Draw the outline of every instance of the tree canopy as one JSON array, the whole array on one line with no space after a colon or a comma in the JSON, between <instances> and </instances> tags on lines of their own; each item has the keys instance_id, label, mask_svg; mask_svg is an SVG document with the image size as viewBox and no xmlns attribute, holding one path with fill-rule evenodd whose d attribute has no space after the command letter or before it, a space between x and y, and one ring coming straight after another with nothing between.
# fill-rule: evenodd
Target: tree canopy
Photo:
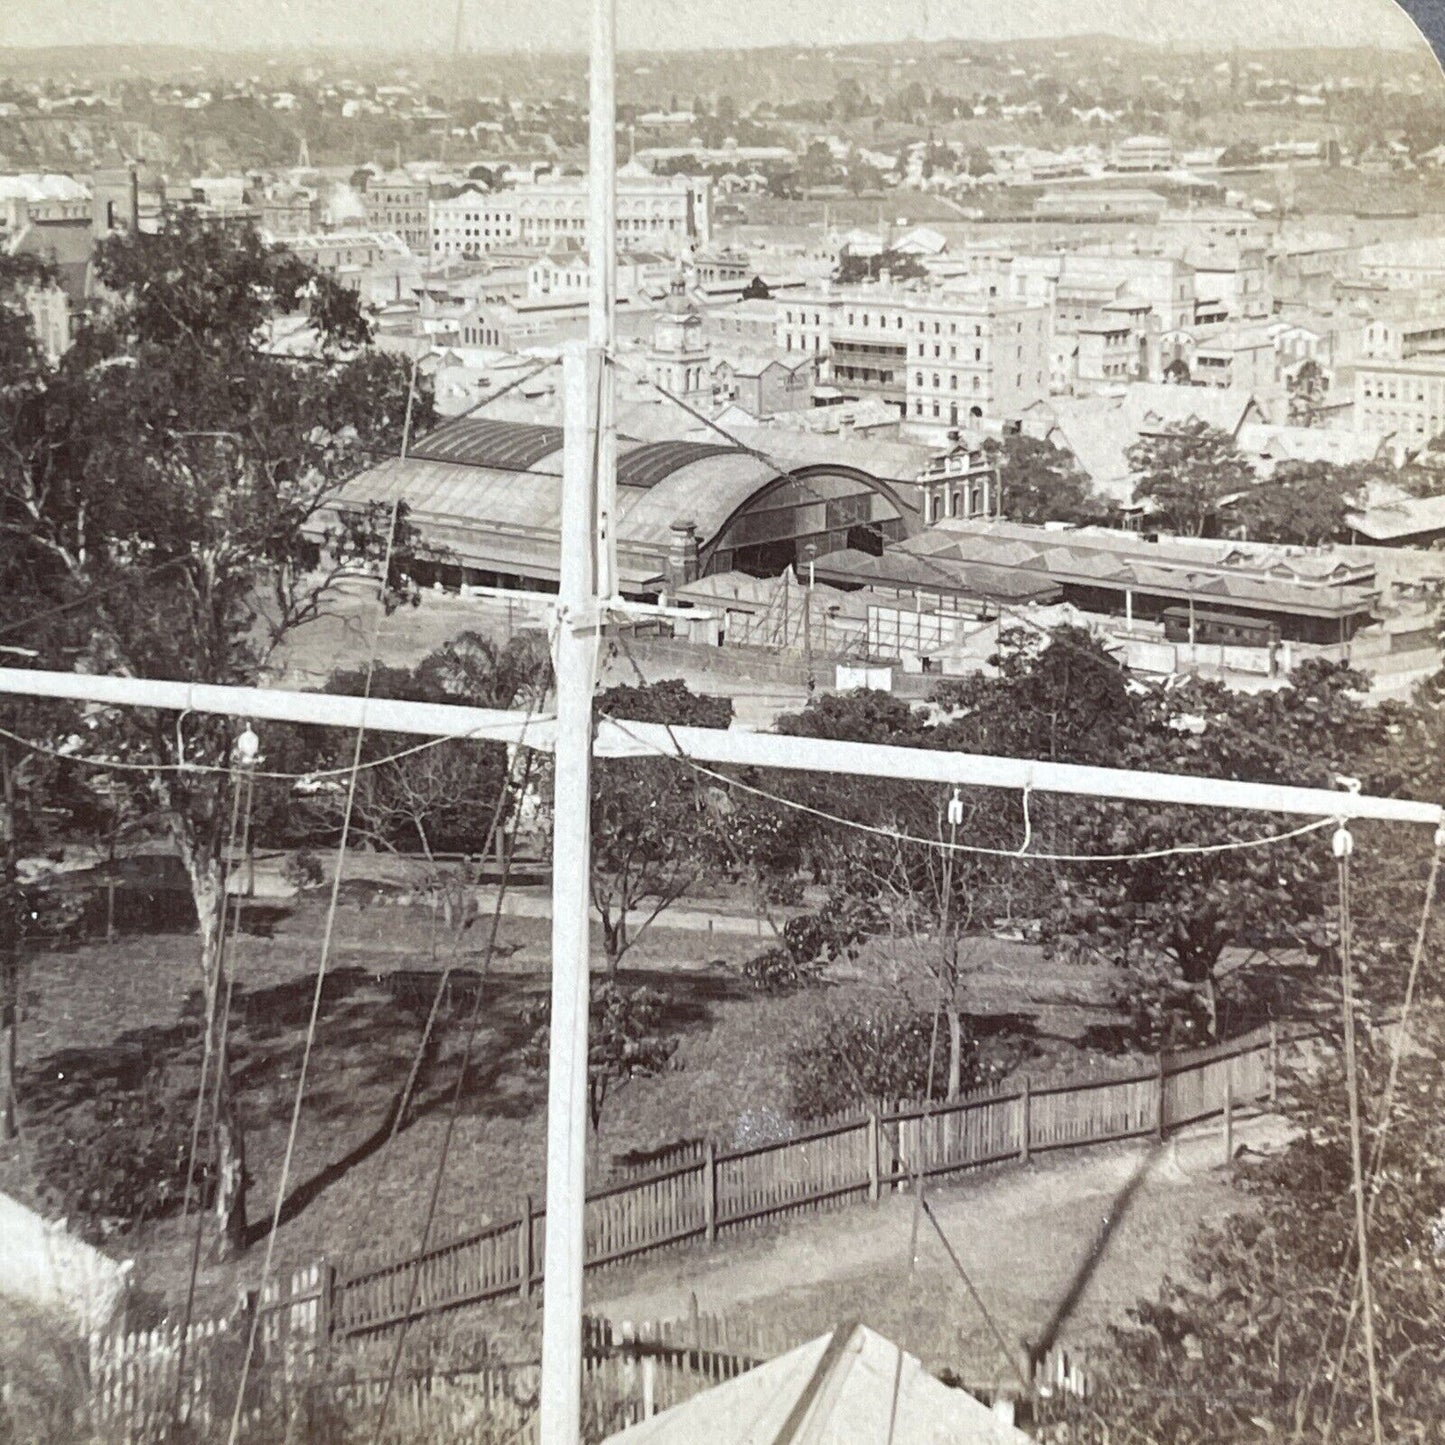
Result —
<instances>
[{"instance_id":1,"label":"tree canopy","mask_svg":"<svg viewBox=\"0 0 1445 1445\"><path fill-rule=\"evenodd\" d=\"M986 450L999 468L997 506L1004 516L1019 523L1040 524L1052 521L1081 524L1098 520L1106 515L1109 506L1093 489L1091 481L1071 454L1048 441L1019 434L988 442Z\"/></svg>"},{"instance_id":2,"label":"tree canopy","mask_svg":"<svg viewBox=\"0 0 1445 1445\"><path fill-rule=\"evenodd\" d=\"M1169 425L1159 432L1145 436L1129 450L1129 461L1136 474L1135 497L1147 504L1152 515L1171 531L1190 536L1204 536L1216 522L1223 502L1252 486L1255 475L1230 434L1196 418Z\"/></svg>"},{"instance_id":3,"label":"tree canopy","mask_svg":"<svg viewBox=\"0 0 1445 1445\"><path fill-rule=\"evenodd\" d=\"M215 227L185 209L169 213L156 233L121 233L102 242L95 261L105 297L55 367L17 338L12 307L4 307L0 479L0 529L5 535L0 602L48 663L144 677L253 685L288 632L321 612L338 577L357 566L377 568L394 530L393 567L380 586L392 598L402 590L414 536L403 510L361 505L339 518L334 504L343 487L400 439L404 426L424 427L432 416L429 387L413 383L407 362L371 349L371 324L358 297L241 228ZM190 879L201 931L200 966L208 1011L223 993L219 947L229 728L214 720L117 709L92 730L89 750L160 769L121 794L130 810L164 823ZM245 1169L238 1120L223 1119L218 1213L231 1243L243 1241ZM268 345L271 324L282 315L300 319L317 337L314 358L278 356Z\"/></svg>"}]
</instances>

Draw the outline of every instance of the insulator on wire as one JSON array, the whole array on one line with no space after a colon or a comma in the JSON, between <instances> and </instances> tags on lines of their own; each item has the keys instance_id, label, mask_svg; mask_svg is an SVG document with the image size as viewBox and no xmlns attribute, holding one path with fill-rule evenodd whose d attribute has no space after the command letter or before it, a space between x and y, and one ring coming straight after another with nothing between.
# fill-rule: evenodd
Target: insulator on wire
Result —
<instances>
[{"instance_id":1,"label":"insulator on wire","mask_svg":"<svg viewBox=\"0 0 1445 1445\"><path fill-rule=\"evenodd\" d=\"M1338 859L1347 859L1353 852L1353 837L1349 829L1341 825L1334 834L1332 840L1333 855Z\"/></svg>"},{"instance_id":2,"label":"insulator on wire","mask_svg":"<svg viewBox=\"0 0 1445 1445\"><path fill-rule=\"evenodd\" d=\"M259 748L259 739L248 723L244 730L237 738L233 747L233 761L239 768L249 768L255 766L260 759Z\"/></svg>"},{"instance_id":3,"label":"insulator on wire","mask_svg":"<svg viewBox=\"0 0 1445 1445\"><path fill-rule=\"evenodd\" d=\"M947 817L948 822L951 827L961 826L963 821L963 807L959 788L955 787L948 804Z\"/></svg>"},{"instance_id":4,"label":"insulator on wire","mask_svg":"<svg viewBox=\"0 0 1445 1445\"><path fill-rule=\"evenodd\" d=\"M1441 826L1436 830L1434 842L1437 850L1445 851L1445 826Z\"/></svg>"}]
</instances>

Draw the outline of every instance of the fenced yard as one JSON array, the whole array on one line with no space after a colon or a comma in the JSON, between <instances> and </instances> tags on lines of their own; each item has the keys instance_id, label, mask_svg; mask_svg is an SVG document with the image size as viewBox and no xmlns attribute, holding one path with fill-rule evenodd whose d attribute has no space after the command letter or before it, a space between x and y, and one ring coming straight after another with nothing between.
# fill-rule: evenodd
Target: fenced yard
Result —
<instances>
[{"instance_id":1,"label":"fenced yard","mask_svg":"<svg viewBox=\"0 0 1445 1445\"><path fill-rule=\"evenodd\" d=\"M1282 1037L1272 1026L1217 1047L1167 1056L1109 1077L1018 1084L949 1103L881 1108L820 1123L786 1140L724 1151L709 1143L684 1148L650 1173L591 1193L587 1203L586 1264L592 1270L693 1241L705 1244L757 1224L883 1198L923 1177L933 1180L991 1166L1023 1165L1045 1153L1122 1140L1164 1137L1171 1130L1208 1118L1231 1118L1235 1109L1269 1101L1277 1088ZM336 1351L384 1339L401 1323L507 1297L526 1299L541 1289L546 1220L528 1197L516 1217L415 1254L354 1271L331 1261L312 1265L271 1283L248 1307L257 1311L258 1379L285 1382L291 1360L333 1357ZM690 1337L658 1336L651 1355L594 1332L588 1378L612 1411L666 1408L696 1375L709 1382L762 1357L764 1341L700 1333L695 1321ZM91 1380L108 1419L142 1420L176 1390L179 1336L164 1331L95 1341ZM504 1390L499 1367L492 1363L433 1387L429 1377L406 1381L406 1399L445 1399L458 1419L483 1398L497 1411L525 1410L527 1366L508 1367ZM193 1326L186 1388L207 1399L208 1360L236 1350L249 1332L249 1320ZM347 1400L368 1387L363 1379L346 1381ZM767 1354L801 1341L769 1340ZM1052 1358L1040 1367L1055 1374L1065 1368Z\"/></svg>"}]
</instances>

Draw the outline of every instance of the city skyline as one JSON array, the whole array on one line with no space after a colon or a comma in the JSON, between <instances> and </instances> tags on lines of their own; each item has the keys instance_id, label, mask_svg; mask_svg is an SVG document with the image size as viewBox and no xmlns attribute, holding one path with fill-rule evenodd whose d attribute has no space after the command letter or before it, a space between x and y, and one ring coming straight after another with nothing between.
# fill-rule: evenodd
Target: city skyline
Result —
<instances>
[{"instance_id":1,"label":"city skyline","mask_svg":"<svg viewBox=\"0 0 1445 1445\"><path fill-rule=\"evenodd\" d=\"M1250 0L1220 0L1203 13L1176 0L1127 0L1079 5L1063 0L1035 0L1024 16L987 9L979 4L918 0L883 11L863 0L837 0L828 6L788 6L745 0L724 13L693 0L624 0L619 9L619 43L627 50L739 49L777 45L844 45L920 39L1002 42L1108 34L1156 44L1258 48L1371 45L1407 51L1427 43L1416 21L1394 0L1278 0L1264 11ZM452 47L458 21L456 0L370 0L359 8L333 0L259 0L243 12L199 0L88 0L62 8L37 0L14 0L0 19L0 47L30 48L77 45L182 45L222 51L333 49L405 52L444 52ZM542 19L522 0L463 1L462 45L468 52L580 50L586 46L587 0L556 0ZM1413 7L1428 21L1424 0Z\"/></svg>"}]
</instances>

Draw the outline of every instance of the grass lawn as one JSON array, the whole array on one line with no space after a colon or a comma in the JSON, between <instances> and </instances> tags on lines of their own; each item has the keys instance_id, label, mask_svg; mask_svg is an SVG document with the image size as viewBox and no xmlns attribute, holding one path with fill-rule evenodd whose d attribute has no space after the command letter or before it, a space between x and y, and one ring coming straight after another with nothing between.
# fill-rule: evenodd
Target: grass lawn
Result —
<instances>
[{"instance_id":1,"label":"grass lawn","mask_svg":"<svg viewBox=\"0 0 1445 1445\"><path fill-rule=\"evenodd\" d=\"M390 1141L383 1126L413 1059L432 985L423 980L419 999L400 998L387 981L399 969L440 971L450 946L421 907L350 904L340 910L276 1253L278 1271L326 1256L349 1265L417 1247L465 1041L468 1004L444 1015L437 1057L424 1079L413 1121ZM679 1047L670 1071L618 1087L607 1101L591 1174L601 1180L626 1151L651 1150L704 1134L740 1144L787 1131L786 1041L816 1018L818 992L771 999L752 991L738 966L767 942L744 933L655 928L624 959L623 983L645 982L663 993ZM37 1134L63 1120L68 1103L113 1089L161 1062L188 1111L200 1057L200 1014L195 939L180 933L128 938L39 955L28 966L22 1034L22 1093L29 1124L19 1144L0 1151L0 1187L45 1205L33 1156ZM549 987L547 919L506 915L499 926L497 958L482 988L478 1025L432 1234L434 1241L517 1215L525 1194L544 1195L545 1078L524 1066L525 1012ZM313 993L323 917L322 901L309 896L265 932L242 932L234 946L233 1072L246 1131L250 1222L260 1236L273 1208ZM1099 1021L1116 1019L1106 969L1049 962L1027 945L989 942L976 958L968 1005L996 1022L984 1045L1011 1066L1039 1076L1088 1066L1077 1040ZM110 1243L111 1252L136 1259L140 1288L175 1301L185 1293L193 1226L173 1217L147 1223ZM203 1310L229 1310L239 1286L255 1285L263 1251L253 1247L235 1264L205 1261L199 1282ZM894 986L880 979L875 960L823 990L838 1001ZM456 966L478 968L482 937L464 934Z\"/></svg>"}]
</instances>

